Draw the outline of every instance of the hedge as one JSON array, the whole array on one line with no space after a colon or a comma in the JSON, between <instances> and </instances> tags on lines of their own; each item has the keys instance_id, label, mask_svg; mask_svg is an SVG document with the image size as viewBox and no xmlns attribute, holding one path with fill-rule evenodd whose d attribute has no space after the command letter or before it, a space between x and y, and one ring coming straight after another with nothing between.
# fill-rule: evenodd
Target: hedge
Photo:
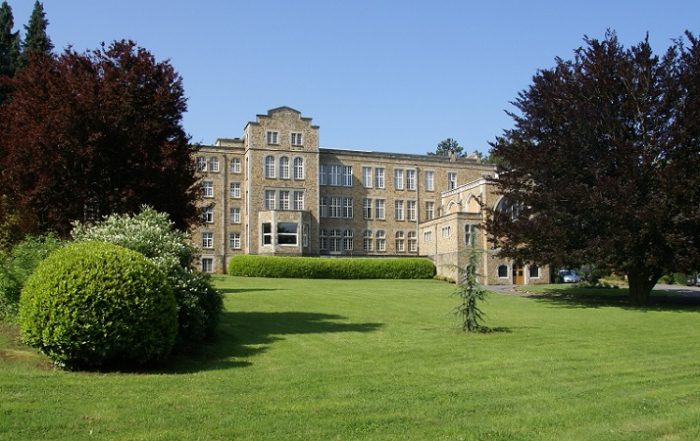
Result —
<instances>
[{"instance_id":1,"label":"hedge","mask_svg":"<svg viewBox=\"0 0 700 441\"><path fill-rule=\"evenodd\" d=\"M282 257L242 255L233 257L229 263L228 271L230 275L253 277L294 278L355 279L429 279L435 275L435 267L431 260L424 258L330 258L308 257Z\"/></svg>"}]
</instances>

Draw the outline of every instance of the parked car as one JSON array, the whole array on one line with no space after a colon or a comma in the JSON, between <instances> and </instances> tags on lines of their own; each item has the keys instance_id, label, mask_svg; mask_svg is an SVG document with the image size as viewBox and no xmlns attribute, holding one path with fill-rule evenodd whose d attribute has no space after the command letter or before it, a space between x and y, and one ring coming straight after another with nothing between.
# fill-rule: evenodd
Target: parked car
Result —
<instances>
[{"instance_id":1,"label":"parked car","mask_svg":"<svg viewBox=\"0 0 700 441\"><path fill-rule=\"evenodd\" d=\"M562 282L565 283L577 283L581 281L580 276L574 271L576 270L568 269L563 269L559 271L559 276Z\"/></svg>"},{"instance_id":2,"label":"parked car","mask_svg":"<svg viewBox=\"0 0 700 441\"><path fill-rule=\"evenodd\" d=\"M700 286L700 274L689 274L686 281L687 286Z\"/></svg>"}]
</instances>

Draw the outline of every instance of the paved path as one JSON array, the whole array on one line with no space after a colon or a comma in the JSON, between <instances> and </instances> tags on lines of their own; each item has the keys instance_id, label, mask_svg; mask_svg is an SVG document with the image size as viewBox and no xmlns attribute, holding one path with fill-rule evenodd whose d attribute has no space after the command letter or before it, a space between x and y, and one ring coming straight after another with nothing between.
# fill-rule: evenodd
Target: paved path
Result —
<instances>
[{"instance_id":1,"label":"paved path","mask_svg":"<svg viewBox=\"0 0 700 441\"><path fill-rule=\"evenodd\" d=\"M675 285L661 284L657 284L654 288L654 290L661 290L673 293L682 297L695 298L700 299L700 287L694 286ZM498 292L513 295L527 295L527 293L521 292L516 290L516 285L491 285L483 287L490 291ZM526 284L521 286L526 287Z\"/></svg>"}]
</instances>

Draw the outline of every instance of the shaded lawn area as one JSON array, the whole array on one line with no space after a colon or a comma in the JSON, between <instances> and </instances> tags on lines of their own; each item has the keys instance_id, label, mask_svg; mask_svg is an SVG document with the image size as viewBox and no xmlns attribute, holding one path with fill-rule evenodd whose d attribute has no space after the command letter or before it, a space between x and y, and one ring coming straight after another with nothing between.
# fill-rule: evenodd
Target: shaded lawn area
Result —
<instances>
[{"instance_id":1,"label":"shaded lawn area","mask_svg":"<svg viewBox=\"0 0 700 441\"><path fill-rule=\"evenodd\" d=\"M458 299L449 295L455 286L432 280L331 281L219 277L216 284L226 293L226 305L218 340L193 360L180 359L149 373L73 373L53 370L39 354L13 341L13 327L0 326L0 440L68 439L163 440L690 440L700 438L700 311L695 305L660 304L648 309L629 308L623 303L593 304L593 308L545 298L534 298L491 294L485 307L490 325L509 331L464 336L451 312Z\"/></svg>"}]
</instances>

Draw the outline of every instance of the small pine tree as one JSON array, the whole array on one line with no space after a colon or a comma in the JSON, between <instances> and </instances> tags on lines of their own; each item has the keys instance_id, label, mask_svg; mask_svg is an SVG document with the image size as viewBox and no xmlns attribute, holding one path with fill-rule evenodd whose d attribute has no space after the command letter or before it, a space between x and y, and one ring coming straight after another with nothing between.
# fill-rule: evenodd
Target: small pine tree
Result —
<instances>
[{"instance_id":1,"label":"small pine tree","mask_svg":"<svg viewBox=\"0 0 700 441\"><path fill-rule=\"evenodd\" d=\"M433 156L450 156L451 153L455 153L456 157L460 158L464 156L463 148L455 139L451 138L446 139L441 141L438 144L435 152L429 152L426 154Z\"/></svg>"},{"instance_id":2,"label":"small pine tree","mask_svg":"<svg viewBox=\"0 0 700 441\"><path fill-rule=\"evenodd\" d=\"M31 54L50 56L54 47L46 32L49 22L44 11L43 4L36 0L29 22L25 27L26 34L22 54L22 63L26 65Z\"/></svg>"},{"instance_id":3,"label":"small pine tree","mask_svg":"<svg viewBox=\"0 0 700 441\"><path fill-rule=\"evenodd\" d=\"M483 324L485 315L478 305L478 302L484 301L486 297L486 291L482 288L477 279L477 272L478 258L476 249L472 246L469 256L468 262L465 269L460 269L458 285L455 294L460 298L461 302L455 310L455 314L459 317L462 324L462 329L466 332L484 332L488 331L488 327Z\"/></svg>"}]
</instances>

